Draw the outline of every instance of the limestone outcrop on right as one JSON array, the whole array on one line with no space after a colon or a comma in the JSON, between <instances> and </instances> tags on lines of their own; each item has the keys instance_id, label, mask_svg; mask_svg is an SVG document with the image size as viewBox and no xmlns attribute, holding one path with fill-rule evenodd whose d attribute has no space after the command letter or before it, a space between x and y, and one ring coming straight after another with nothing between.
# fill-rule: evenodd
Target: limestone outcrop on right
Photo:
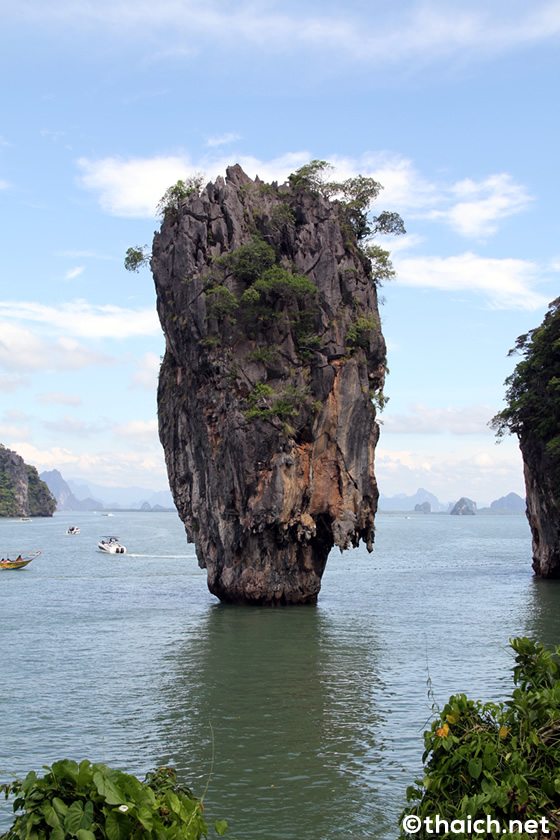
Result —
<instances>
[{"instance_id":1,"label":"limestone outcrop on right","mask_svg":"<svg viewBox=\"0 0 560 840\"><path fill-rule=\"evenodd\" d=\"M560 318L560 297L551 303L542 325L517 338L516 346L509 354L520 353L523 357L507 381L506 408L494 417L491 424L500 436L511 431L518 436L523 459L526 493L527 515L532 534L533 566L536 575L546 578L560 578Z\"/></svg>"}]
</instances>

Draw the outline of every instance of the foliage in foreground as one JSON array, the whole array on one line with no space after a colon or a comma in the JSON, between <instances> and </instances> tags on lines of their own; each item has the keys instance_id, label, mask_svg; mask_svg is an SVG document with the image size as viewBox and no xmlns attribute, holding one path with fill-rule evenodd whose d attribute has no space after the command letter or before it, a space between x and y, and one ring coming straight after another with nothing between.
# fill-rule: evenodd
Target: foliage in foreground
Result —
<instances>
[{"instance_id":1,"label":"foliage in foreground","mask_svg":"<svg viewBox=\"0 0 560 840\"><path fill-rule=\"evenodd\" d=\"M79 764L69 760L61 760L48 767L44 776L39 778L32 770L24 780L16 779L13 783L0 785L0 793L4 792L6 799L11 795L15 795L13 807L16 814L14 823L0 840L130 840L199 840L207 835L207 826L203 816L203 803L186 787L178 783L173 768L161 767L147 774L143 782L132 775L84 760ZM214 828L218 835L223 836L228 828L224 820L216 822Z\"/></svg>"},{"instance_id":2,"label":"foliage in foreground","mask_svg":"<svg viewBox=\"0 0 560 840\"><path fill-rule=\"evenodd\" d=\"M485 832L482 836L500 838L535 837L535 834L501 833L511 820L548 819L548 833L540 836L557 837L560 830L560 668L558 661L560 646L553 653L526 637L509 640L516 655L513 670L514 689L511 698L504 703L496 704L470 700L463 694L452 696L424 736L425 775L406 791L409 804L401 816L401 822L408 815L433 818L437 815L450 823L454 820L473 821L490 817L500 823L500 831ZM433 838L433 832L426 831L424 823L419 832L408 834L402 828L400 838ZM447 834L457 839L479 837L473 832Z\"/></svg>"}]
</instances>

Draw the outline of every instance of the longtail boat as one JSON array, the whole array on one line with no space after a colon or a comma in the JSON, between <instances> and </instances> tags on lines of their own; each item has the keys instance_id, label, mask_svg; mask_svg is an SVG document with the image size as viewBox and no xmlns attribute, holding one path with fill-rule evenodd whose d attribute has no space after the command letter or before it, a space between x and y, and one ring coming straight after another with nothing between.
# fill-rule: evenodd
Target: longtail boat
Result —
<instances>
[{"instance_id":1,"label":"longtail boat","mask_svg":"<svg viewBox=\"0 0 560 840\"><path fill-rule=\"evenodd\" d=\"M24 567L30 563L34 559L41 554L42 550L40 550L33 553L25 555L19 554L16 559L12 560L9 557L0 559L0 569L7 569L16 570Z\"/></svg>"}]
</instances>

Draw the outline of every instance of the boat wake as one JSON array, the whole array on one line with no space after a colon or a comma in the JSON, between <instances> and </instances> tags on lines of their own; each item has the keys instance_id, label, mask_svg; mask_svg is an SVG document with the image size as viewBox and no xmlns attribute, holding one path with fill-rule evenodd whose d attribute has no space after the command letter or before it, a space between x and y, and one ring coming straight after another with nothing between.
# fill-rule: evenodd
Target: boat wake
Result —
<instances>
[{"instance_id":1,"label":"boat wake","mask_svg":"<svg viewBox=\"0 0 560 840\"><path fill-rule=\"evenodd\" d=\"M128 557L137 558L164 559L195 559L197 555L165 555L143 554L139 554L129 553Z\"/></svg>"}]
</instances>

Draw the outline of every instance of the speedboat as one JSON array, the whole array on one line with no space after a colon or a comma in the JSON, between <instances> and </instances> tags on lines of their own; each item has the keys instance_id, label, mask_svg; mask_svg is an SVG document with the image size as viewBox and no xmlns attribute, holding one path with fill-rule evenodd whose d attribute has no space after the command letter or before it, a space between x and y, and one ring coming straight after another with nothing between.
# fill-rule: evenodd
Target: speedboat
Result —
<instances>
[{"instance_id":1,"label":"speedboat","mask_svg":"<svg viewBox=\"0 0 560 840\"><path fill-rule=\"evenodd\" d=\"M26 566L42 552L42 549L29 555L23 556L20 553L15 560L11 560L7 557L0 560L0 569L9 569L13 570L20 569Z\"/></svg>"},{"instance_id":2,"label":"speedboat","mask_svg":"<svg viewBox=\"0 0 560 840\"><path fill-rule=\"evenodd\" d=\"M119 541L119 536L104 536L98 544L98 549L102 552L112 554L122 554L126 553L126 549Z\"/></svg>"},{"instance_id":3,"label":"speedboat","mask_svg":"<svg viewBox=\"0 0 560 840\"><path fill-rule=\"evenodd\" d=\"M29 517L20 517L20 521L25 522L32 522L32 519Z\"/></svg>"},{"instance_id":4,"label":"speedboat","mask_svg":"<svg viewBox=\"0 0 560 840\"><path fill-rule=\"evenodd\" d=\"M67 529L66 534L69 535L75 535L80 534L80 528L76 526L71 526Z\"/></svg>"}]
</instances>

